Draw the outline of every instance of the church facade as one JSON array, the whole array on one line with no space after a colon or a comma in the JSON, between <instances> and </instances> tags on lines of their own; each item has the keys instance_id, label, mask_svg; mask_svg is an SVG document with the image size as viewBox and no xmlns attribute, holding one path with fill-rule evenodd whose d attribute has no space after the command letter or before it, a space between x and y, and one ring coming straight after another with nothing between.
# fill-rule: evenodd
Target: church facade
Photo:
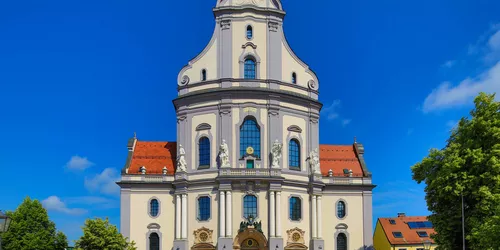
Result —
<instances>
[{"instance_id":1,"label":"church facade","mask_svg":"<svg viewBox=\"0 0 500 250\"><path fill-rule=\"evenodd\" d=\"M217 23L212 38L204 50L180 71L177 81L178 96L173 102L177 117L177 142L143 141L134 136L128 143L128 157L118 184L121 189L121 233L136 243L139 250L226 250L230 249L255 250L338 250L357 250L372 245L372 190L374 186L363 157L365 148L359 143L348 145L319 145L319 122L322 105L318 100L320 82L314 72L294 54L287 42L282 28L285 12L280 0L217 0L213 11Z\"/></svg>"}]
</instances>

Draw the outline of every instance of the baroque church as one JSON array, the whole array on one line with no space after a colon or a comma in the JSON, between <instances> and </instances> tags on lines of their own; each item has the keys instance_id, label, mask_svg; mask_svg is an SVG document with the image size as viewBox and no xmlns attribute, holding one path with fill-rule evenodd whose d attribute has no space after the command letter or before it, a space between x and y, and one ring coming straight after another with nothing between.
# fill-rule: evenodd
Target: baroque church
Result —
<instances>
[{"instance_id":1,"label":"baroque church","mask_svg":"<svg viewBox=\"0 0 500 250\"><path fill-rule=\"evenodd\" d=\"M177 117L177 142L143 141L134 136L128 143L128 156L118 184L121 189L121 233L135 243L140 250L319 250L358 250L372 245L372 177L365 164L363 145L356 142L351 145L319 145L319 122L322 105L318 100L320 83L316 75L289 47L283 31L284 10L280 0L216 0L214 11L216 23L212 38L203 51L180 70L177 80L178 96L173 102Z\"/></svg>"}]
</instances>

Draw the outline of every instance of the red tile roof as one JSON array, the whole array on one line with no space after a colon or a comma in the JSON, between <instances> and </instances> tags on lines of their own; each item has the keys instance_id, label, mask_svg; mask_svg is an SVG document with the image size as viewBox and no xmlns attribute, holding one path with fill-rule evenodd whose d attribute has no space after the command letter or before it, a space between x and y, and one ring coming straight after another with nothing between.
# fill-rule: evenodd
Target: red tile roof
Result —
<instances>
[{"instance_id":1,"label":"red tile roof","mask_svg":"<svg viewBox=\"0 0 500 250\"><path fill-rule=\"evenodd\" d=\"M128 174L140 174L140 168L145 165L146 169L146 174L162 174L163 167L167 167L167 175L173 175L175 170L176 160L176 142L151 142L141 141L137 140L133 153L128 172Z\"/></svg>"},{"instance_id":2,"label":"red tile roof","mask_svg":"<svg viewBox=\"0 0 500 250\"><path fill-rule=\"evenodd\" d=\"M167 175L173 175L176 168L176 151L177 149L176 142L161 142L141 141L137 140L132 155L128 171L128 174L140 174L140 169L142 166L146 167L146 174L162 174L163 167L167 167ZM363 176L363 172L360 161L356 153L353 145L320 145L319 155L320 159L321 172L324 176L328 175L328 172L331 168L334 176L345 176L343 169L352 170L355 177Z\"/></svg>"},{"instance_id":3,"label":"red tile roof","mask_svg":"<svg viewBox=\"0 0 500 250\"><path fill-rule=\"evenodd\" d=\"M321 171L322 175L328 175L329 170L332 169L334 176L345 176L343 169L352 170L353 176L358 177L363 176L363 172L359 158L355 151L354 145L320 145L320 150L319 154L320 158L320 163Z\"/></svg>"},{"instance_id":4,"label":"red tile roof","mask_svg":"<svg viewBox=\"0 0 500 250\"><path fill-rule=\"evenodd\" d=\"M401 216L403 217L387 218L379 218L379 221L391 245L417 244L421 244L424 240L429 240L433 243L435 242L429 237L420 237L417 233L417 231L423 231L427 232L428 236L435 234L434 228L426 228L412 229L408 226L407 222L422 222L428 220L426 216ZM403 237L401 238L395 238L392 232L401 232ZM394 220L396 224L391 224L389 220Z\"/></svg>"}]
</instances>

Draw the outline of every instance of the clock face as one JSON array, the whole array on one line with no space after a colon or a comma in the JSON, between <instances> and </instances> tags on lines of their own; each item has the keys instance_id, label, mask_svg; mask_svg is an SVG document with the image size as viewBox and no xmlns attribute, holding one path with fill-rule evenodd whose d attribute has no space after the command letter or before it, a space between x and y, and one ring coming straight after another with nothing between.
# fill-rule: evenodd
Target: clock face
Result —
<instances>
[{"instance_id":1,"label":"clock face","mask_svg":"<svg viewBox=\"0 0 500 250\"><path fill-rule=\"evenodd\" d=\"M254 149L253 148L249 146L246 150L246 152L249 156L250 155L254 153Z\"/></svg>"}]
</instances>

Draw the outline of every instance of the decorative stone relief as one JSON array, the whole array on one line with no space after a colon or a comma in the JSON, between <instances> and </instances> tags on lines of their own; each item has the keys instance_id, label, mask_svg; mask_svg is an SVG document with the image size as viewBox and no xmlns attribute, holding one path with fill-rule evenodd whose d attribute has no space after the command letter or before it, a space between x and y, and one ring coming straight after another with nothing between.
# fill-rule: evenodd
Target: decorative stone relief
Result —
<instances>
[{"instance_id":1,"label":"decorative stone relief","mask_svg":"<svg viewBox=\"0 0 500 250\"><path fill-rule=\"evenodd\" d=\"M272 154L272 168L279 168L280 160L282 156L282 150L283 144L278 142L278 140L275 140L275 142L273 144L271 152Z\"/></svg>"},{"instance_id":2,"label":"decorative stone relief","mask_svg":"<svg viewBox=\"0 0 500 250\"><path fill-rule=\"evenodd\" d=\"M309 80L308 83L308 87L313 90L318 90L318 86L314 80Z\"/></svg>"},{"instance_id":3,"label":"decorative stone relief","mask_svg":"<svg viewBox=\"0 0 500 250\"><path fill-rule=\"evenodd\" d=\"M306 232L297 227L294 228L286 231L287 233L288 238L287 239L287 244L297 243L301 244L305 244L304 236Z\"/></svg>"},{"instance_id":4,"label":"decorative stone relief","mask_svg":"<svg viewBox=\"0 0 500 250\"><path fill-rule=\"evenodd\" d=\"M268 24L269 30L273 32L277 32L279 28L279 23L270 21Z\"/></svg>"},{"instance_id":5,"label":"decorative stone relief","mask_svg":"<svg viewBox=\"0 0 500 250\"><path fill-rule=\"evenodd\" d=\"M287 130L293 132L301 133L302 131L302 130L299 126L293 125L292 125L288 127Z\"/></svg>"},{"instance_id":6,"label":"decorative stone relief","mask_svg":"<svg viewBox=\"0 0 500 250\"><path fill-rule=\"evenodd\" d=\"M177 172L186 172L187 167L187 163L185 159L185 151L181 144L180 146L179 144L179 157L177 163Z\"/></svg>"},{"instance_id":7,"label":"decorative stone relief","mask_svg":"<svg viewBox=\"0 0 500 250\"><path fill-rule=\"evenodd\" d=\"M186 75L184 75L181 79L180 83L179 81L179 86L184 86L188 84L190 82L190 78Z\"/></svg>"},{"instance_id":8,"label":"decorative stone relief","mask_svg":"<svg viewBox=\"0 0 500 250\"><path fill-rule=\"evenodd\" d=\"M209 130L211 129L211 125L210 125L206 123L203 123L201 124L196 127L196 131Z\"/></svg>"},{"instance_id":9,"label":"decorative stone relief","mask_svg":"<svg viewBox=\"0 0 500 250\"><path fill-rule=\"evenodd\" d=\"M213 234L213 230L208 229L208 228L203 227L194 231L194 244L206 243L211 244L213 243L213 239L212 238Z\"/></svg>"},{"instance_id":10,"label":"decorative stone relief","mask_svg":"<svg viewBox=\"0 0 500 250\"><path fill-rule=\"evenodd\" d=\"M220 151L219 155L220 161L220 167L223 168L229 168L230 166L229 155L229 151L228 146L225 140L223 139L219 149Z\"/></svg>"},{"instance_id":11,"label":"decorative stone relief","mask_svg":"<svg viewBox=\"0 0 500 250\"><path fill-rule=\"evenodd\" d=\"M230 28L231 24L231 20L222 20L220 23L222 29L225 30Z\"/></svg>"},{"instance_id":12,"label":"decorative stone relief","mask_svg":"<svg viewBox=\"0 0 500 250\"><path fill-rule=\"evenodd\" d=\"M242 45L242 48L245 49L245 48L250 46L251 47L254 49L257 49L257 45L255 45L255 44L251 42L247 42L246 44Z\"/></svg>"}]
</instances>

